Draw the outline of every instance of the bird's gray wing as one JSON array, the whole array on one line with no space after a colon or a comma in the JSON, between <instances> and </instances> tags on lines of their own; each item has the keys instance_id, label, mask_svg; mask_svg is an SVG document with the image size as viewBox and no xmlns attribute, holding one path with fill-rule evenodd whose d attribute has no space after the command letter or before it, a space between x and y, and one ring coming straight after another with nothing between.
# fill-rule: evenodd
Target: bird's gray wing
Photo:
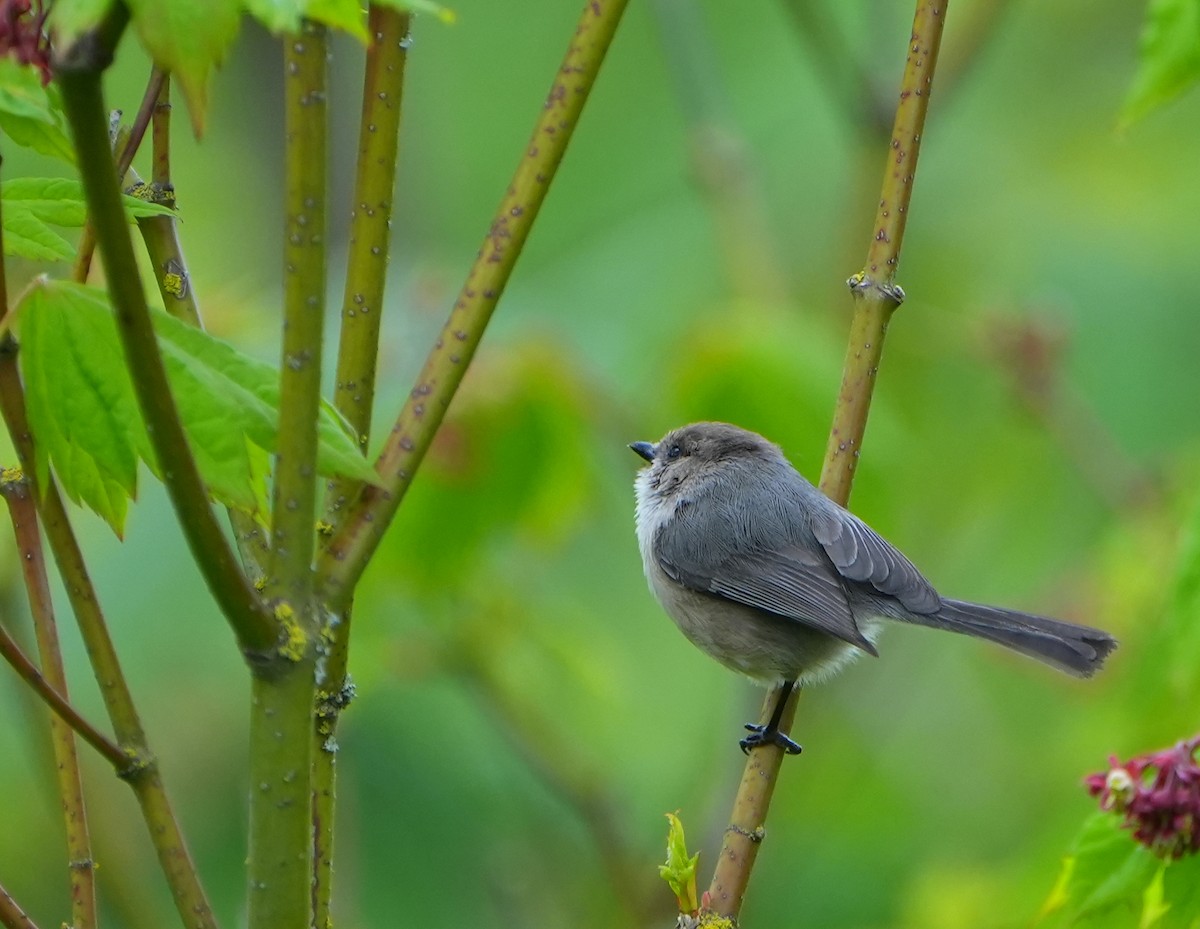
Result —
<instances>
[{"instance_id":1,"label":"bird's gray wing","mask_svg":"<svg viewBox=\"0 0 1200 929\"><path fill-rule=\"evenodd\" d=\"M935 589L903 554L850 512L831 504L814 514L812 526L814 535L841 576L849 580L868 583L878 592L895 598L909 611L920 614L936 612L941 606L941 600Z\"/></svg>"},{"instance_id":2,"label":"bird's gray wing","mask_svg":"<svg viewBox=\"0 0 1200 929\"><path fill-rule=\"evenodd\" d=\"M876 649L863 635L855 622L842 581L820 553L796 544L777 551L754 549L739 550L724 545L709 549L679 543L681 533L659 532L655 545L658 564L670 579L689 589L755 608L827 633L876 655Z\"/></svg>"}]
</instances>

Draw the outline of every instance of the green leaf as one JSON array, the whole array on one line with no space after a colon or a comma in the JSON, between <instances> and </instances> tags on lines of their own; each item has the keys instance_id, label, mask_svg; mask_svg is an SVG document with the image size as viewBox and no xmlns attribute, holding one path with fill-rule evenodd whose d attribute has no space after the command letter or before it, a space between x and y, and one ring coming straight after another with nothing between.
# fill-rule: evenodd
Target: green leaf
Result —
<instances>
[{"instance_id":1,"label":"green leaf","mask_svg":"<svg viewBox=\"0 0 1200 929\"><path fill-rule=\"evenodd\" d=\"M272 451L276 450L279 401L279 373L273 366L241 354L228 344L164 313L155 312L154 323L182 417L216 445L225 444L222 435L235 428L261 448ZM331 405L323 401L318 420L318 472L324 476L341 475L372 483L379 483L378 474L358 450L357 446Z\"/></svg>"},{"instance_id":2,"label":"green leaf","mask_svg":"<svg viewBox=\"0 0 1200 929\"><path fill-rule=\"evenodd\" d=\"M274 33L296 33L300 31L302 19L308 18L349 34L365 43L368 39L362 8L358 0L245 0L245 7L250 14Z\"/></svg>"},{"instance_id":3,"label":"green leaf","mask_svg":"<svg viewBox=\"0 0 1200 929\"><path fill-rule=\"evenodd\" d=\"M4 243L6 253L39 260L60 260L70 258L75 250L63 237L50 229L49 225L80 228L86 220L87 208L79 180L58 178L15 178L0 183L0 196L4 200L3 215ZM130 216L171 215L172 211L166 207L124 195L123 201Z\"/></svg>"},{"instance_id":4,"label":"green leaf","mask_svg":"<svg viewBox=\"0 0 1200 929\"><path fill-rule=\"evenodd\" d=\"M455 11L433 0L375 0L381 5L407 12L431 14L447 25L453 25L457 20L457 15Z\"/></svg>"},{"instance_id":5,"label":"green leaf","mask_svg":"<svg viewBox=\"0 0 1200 929\"><path fill-rule=\"evenodd\" d=\"M134 26L143 44L157 66L171 73L180 86L187 103L195 134L202 135L205 123L209 77L213 68L222 62L238 31L241 5L239 0L127 0Z\"/></svg>"},{"instance_id":6,"label":"green leaf","mask_svg":"<svg viewBox=\"0 0 1200 929\"><path fill-rule=\"evenodd\" d=\"M122 531L127 498L136 495L138 449L149 446L124 364L124 356L107 307L99 292L73 285L56 285L43 279L31 287L21 305L21 349L19 357L26 388L30 424L36 439L36 472L40 486L45 486L51 460L67 496L89 507L108 522L119 536Z\"/></svg>"},{"instance_id":7,"label":"green leaf","mask_svg":"<svg viewBox=\"0 0 1200 929\"><path fill-rule=\"evenodd\" d=\"M1173 98L1195 83L1200 74L1200 0L1152 0L1144 23L1140 45L1140 63L1132 86L1124 104L1120 120L1122 127L1126 127Z\"/></svg>"},{"instance_id":8,"label":"green leaf","mask_svg":"<svg viewBox=\"0 0 1200 929\"><path fill-rule=\"evenodd\" d=\"M1147 849L1134 841L1129 831L1122 828L1120 816L1111 812L1097 812L1090 816L1075 841L1072 854L1064 865L1069 871L1069 878L1055 889L1055 909L1062 908L1070 921L1098 916L1115 910L1126 917L1128 925L1133 925L1133 915L1142 912L1145 900L1144 896L1162 862Z\"/></svg>"},{"instance_id":9,"label":"green leaf","mask_svg":"<svg viewBox=\"0 0 1200 929\"><path fill-rule=\"evenodd\" d=\"M39 443L38 475L44 479L51 463L71 498L92 508L120 533L126 498L135 495L138 458L158 472L130 380L107 296L101 290L71 283L41 279L30 290L21 304L21 364L27 387L31 425ZM228 344L155 310L153 319L177 407L201 476L214 499L262 518L267 497L265 451L273 451L277 445L278 372L269 365L241 355ZM317 471L324 476L343 475L375 483L379 479L327 403L320 411Z\"/></svg>"},{"instance_id":10,"label":"green leaf","mask_svg":"<svg viewBox=\"0 0 1200 929\"><path fill-rule=\"evenodd\" d=\"M74 150L68 138L56 89L42 84L40 74L33 66L23 65L11 58L0 58L0 127L16 144L70 163L74 163Z\"/></svg>"}]
</instances>

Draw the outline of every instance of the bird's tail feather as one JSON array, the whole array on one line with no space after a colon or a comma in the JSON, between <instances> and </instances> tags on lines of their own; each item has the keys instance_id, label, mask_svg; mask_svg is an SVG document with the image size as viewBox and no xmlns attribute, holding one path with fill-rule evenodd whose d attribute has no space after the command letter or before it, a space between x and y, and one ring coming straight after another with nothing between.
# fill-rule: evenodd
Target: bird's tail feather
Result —
<instances>
[{"instance_id":1,"label":"bird's tail feather","mask_svg":"<svg viewBox=\"0 0 1200 929\"><path fill-rule=\"evenodd\" d=\"M1117 645L1116 640L1101 630L1008 609L943 598L941 609L928 617L929 625L986 639L1033 658L1076 676L1089 677L1101 667L1106 657Z\"/></svg>"}]
</instances>

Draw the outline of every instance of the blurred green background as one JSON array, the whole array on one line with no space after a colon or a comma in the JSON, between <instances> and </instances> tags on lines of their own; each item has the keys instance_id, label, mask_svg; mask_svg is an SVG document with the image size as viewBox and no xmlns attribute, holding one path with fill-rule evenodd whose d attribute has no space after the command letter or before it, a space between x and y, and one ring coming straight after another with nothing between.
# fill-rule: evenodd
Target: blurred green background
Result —
<instances>
[{"instance_id":1,"label":"blurred green background","mask_svg":"<svg viewBox=\"0 0 1200 929\"><path fill-rule=\"evenodd\" d=\"M646 592L632 525L635 458L624 446L697 418L727 419L768 434L814 480L820 469L852 305L843 284L865 255L888 137L856 91L843 42L888 115L907 47L910 5L865 0L817 5L819 32L789 5L648 0L632 4L554 187L470 374L357 599L352 668L359 696L342 721L336 906L341 926L666 926L674 900L658 878L668 811L680 810L706 886L744 759L734 743L762 695L687 645ZM1124 643L1100 678L1081 683L976 641L900 628L884 637L881 656L802 696L795 733L806 753L787 762L742 918L746 926L1003 927L1030 925L1091 802L1079 782L1108 758L1162 746L1197 730L1200 623L1179 580L1196 561L1200 306L1192 279L1200 185L1200 95L1192 94L1118 135L1115 120L1135 67L1140 3L960 1L950 12L899 276L909 298L892 324L851 507L907 552L944 592L1103 625ZM456 26L419 18L409 69L378 423L391 421L464 276L523 146L578 16L577 2L458 0ZM89 514L77 519L118 646L219 916L227 927L242 921L248 683L233 642L190 562L161 489L147 476L122 544ZM191 272L210 328L260 357L277 357L281 212L280 52L276 40L249 26L214 83L208 136L196 143L178 118L175 175ZM62 831L39 713L10 674L0 675L0 876L43 926L67 915ZM85 755L106 925L148 929L175 921L132 798L91 755ZM342 39L334 47L333 301L339 301L363 51ZM110 105L136 110L148 64L128 39L107 85ZM101 720L99 698L64 603L61 621L76 702ZM10 542L6 537L5 621L25 613ZM58 170L5 150L6 176ZM17 285L40 267L14 265Z\"/></svg>"}]
</instances>

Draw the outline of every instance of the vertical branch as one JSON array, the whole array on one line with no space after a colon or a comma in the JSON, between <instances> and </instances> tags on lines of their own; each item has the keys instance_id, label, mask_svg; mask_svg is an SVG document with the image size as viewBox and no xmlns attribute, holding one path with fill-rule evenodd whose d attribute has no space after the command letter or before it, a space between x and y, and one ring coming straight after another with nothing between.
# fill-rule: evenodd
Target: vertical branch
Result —
<instances>
[{"instance_id":1,"label":"vertical branch","mask_svg":"<svg viewBox=\"0 0 1200 929\"><path fill-rule=\"evenodd\" d=\"M0 492L7 500L20 559L43 670L42 675L48 687L65 700L68 692L35 508L26 482L0 478ZM93 929L96 924L95 870L76 746L71 726L58 715L50 715L50 725L59 795L65 820L73 929ZM116 751L123 769L126 760L115 746L110 747Z\"/></svg>"},{"instance_id":2,"label":"vertical branch","mask_svg":"<svg viewBox=\"0 0 1200 929\"><path fill-rule=\"evenodd\" d=\"M823 492L841 505L847 502L861 446L888 321L905 296L895 279L948 0L918 0L886 164L879 205L865 266L848 280L855 304L841 388L837 400L820 485ZM708 906L715 914L736 920L763 836L763 830L783 755L779 746L765 746L751 751L708 894ZM782 732L789 732L794 718L796 702L794 691L779 726ZM774 689L764 702L764 715L769 713L780 693Z\"/></svg>"},{"instance_id":3,"label":"vertical branch","mask_svg":"<svg viewBox=\"0 0 1200 929\"><path fill-rule=\"evenodd\" d=\"M285 37L285 210L283 356L281 370L279 447L276 455L268 590L290 640L285 653L291 664L254 674L252 707L249 890L249 928L258 929L311 926L313 907L312 745L318 645L312 567L315 543L317 420L325 296L326 106L327 34L324 26L305 20L300 33Z\"/></svg>"},{"instance_id":4,"label":"vertical branch","mask_svg":"<svg viewBox=\"0 0 1200 929\"><path fill-rule=\"evenodd\" d=\"M575 128L628 0L588 0L529 142L445 326L430 353L376 463L387 488L365 487L351 507L337 532L317 559L327 601L339 611L350 599L353 588L395 514L459 386L526 241Z\"/></svg>"},{"instance_id":5,"label":"vertical branch","mask_svg":"<svg viewBox=\"0 0 1200 929\"><path fill-rule=\"evenodd\" d=\"M389 241L398 153L405 70L410 42L410 14L377 4L370 5L368 23L371 42L366 55L356 179L352 204L348 267L344 294L334 402L353 430L363 454L367 453L376 382L378 347L389 254ZM314 759L314 924L329 925L332 894L336 767L336 732L340 711L349 703L348 654L352 612L348 603L338 622L330 626L326 676L318 695L315 720L317 741ZM338 512L360 486L342 477L330 482L327 503L330 519L336 525Z\"/></svg>"}]
</instances>

